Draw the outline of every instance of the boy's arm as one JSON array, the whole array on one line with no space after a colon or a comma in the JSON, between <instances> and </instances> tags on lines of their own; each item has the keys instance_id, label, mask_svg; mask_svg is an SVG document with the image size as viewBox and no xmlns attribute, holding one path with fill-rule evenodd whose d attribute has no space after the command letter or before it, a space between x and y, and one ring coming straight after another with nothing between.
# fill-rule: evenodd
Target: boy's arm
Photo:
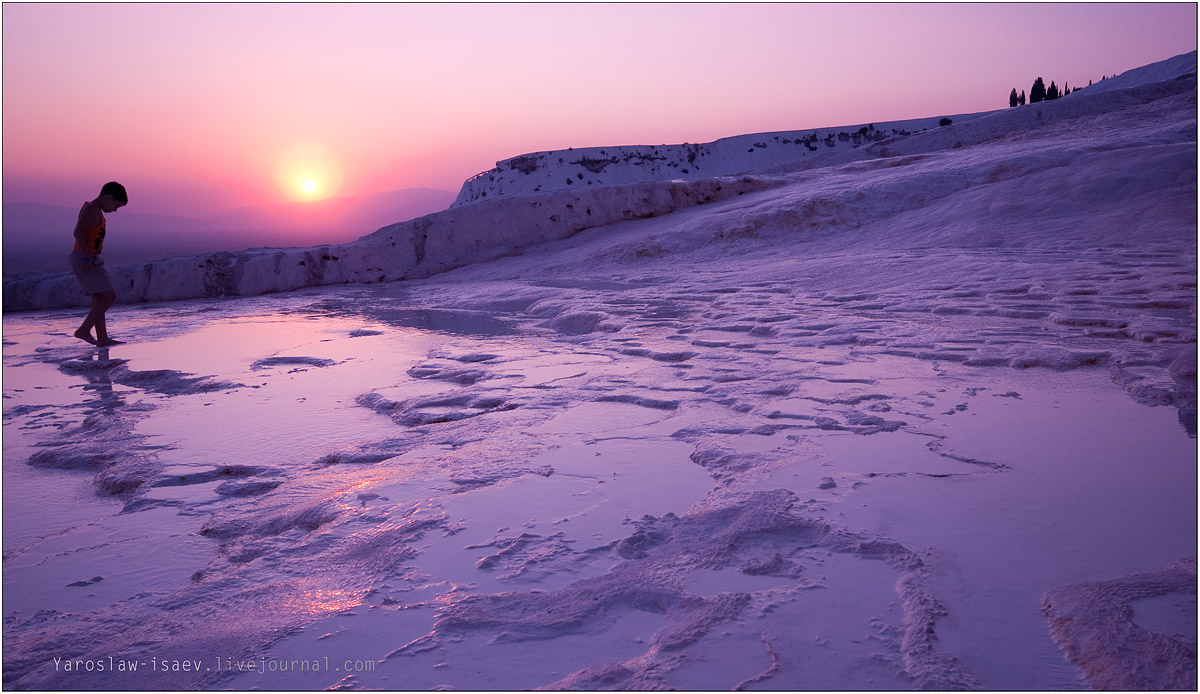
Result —
<instances>
[{"instance_id":1,"label":"boy's arm","mask_svg":"<svg viewBox=\"0 0 1200 694\"><path fill-rule=\"evenodd\" d=\"M76 243L81 250L84 259L90 261L91 257L86 244L86 229L91 226L98 223L97 215L98 211L93 205L85 204L80 211L75 229L73 235Z\"/></svg>"}]
</instances>

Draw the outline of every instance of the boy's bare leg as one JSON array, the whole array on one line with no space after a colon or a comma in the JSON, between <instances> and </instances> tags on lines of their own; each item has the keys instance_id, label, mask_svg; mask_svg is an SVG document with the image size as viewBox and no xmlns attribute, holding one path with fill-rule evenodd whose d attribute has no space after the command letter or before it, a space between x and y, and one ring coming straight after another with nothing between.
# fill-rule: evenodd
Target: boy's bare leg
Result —
<instances>
[{"instance_id":1,"label":"boy's bare leg","mask_svg":"<svg viewBox=\"0 0 1200 694\"><path fill-rule=\"evenodd\" d=\"M93 305L83 323L74 335L78 338L99 346L105 346L124 343L122 341L114 340L107 335L105 312L116 302L116 293L113 289L92 295ZM90 332L94 326L96 330L96 338L92 340Z\"/></svg>"},{"instance_id":2,"label":"boy's bare leg","mask_svg":"<svg viewBox=\"0 0 1200 694\"><path fill-rule=\"evenodd\" d=\"M92 305L88 313L80 327L75 331L74 336L96 346L97 340L91 336L91 330L95 326L98 319L102 318L104 309L101 308L103 301L103 293L95 293L91 295Z\"/></svg>"},{"instance_id":3,"label":"boy's bare leg","mask_svg":"<svg viewBox=\"0 0 1200 694\"><path fill-rule=\"evenodd\" d=\"M98 335L96 345L103 347L120 344L124 344L125 342L108 337L106 332L103 337L98 336L103 331L104 323L104 319L103 316L97 324L97 331Z\"/></svg>"},{"instance_id":4,"label":"boy's bare leg","mask_svg":"<svg viewBox=\"0 0 1200 694\"><path fill-rule=\"evenodd\" d=\"M109 308L115 304L117 296L115 290L110 289L101 294L102 301L100 310L95 323L97 341L97 345L104 346L122 344L122 342L111 338L107 334L105 313Z\"/></svg>"}]
</instances>

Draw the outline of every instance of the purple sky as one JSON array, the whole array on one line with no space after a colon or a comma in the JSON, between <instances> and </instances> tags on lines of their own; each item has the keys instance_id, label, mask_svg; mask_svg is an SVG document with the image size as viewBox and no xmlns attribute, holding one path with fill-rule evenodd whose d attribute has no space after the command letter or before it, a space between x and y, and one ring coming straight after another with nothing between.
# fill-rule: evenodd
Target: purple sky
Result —
<instances>
[{"instance_id":1,"label":"purple sky","mask_svg":"<svg viewBox=\"0 0 1200 694\"><path fill-rule=\"evenodd\" d=\"M463 180L503 158L533 151L585 146L703 142L731 135L967 113L1004 107L1010 88L1027 89L1036 76L1077 85L1196 49L1195 4L981 4L959 5L659 4L483 5L87 4L4 4L3 9L3 199L73 206L111 178L127 183L135 211L192 216L252 204L419 187L457 190Z\"/></svg>"}]
</instances>

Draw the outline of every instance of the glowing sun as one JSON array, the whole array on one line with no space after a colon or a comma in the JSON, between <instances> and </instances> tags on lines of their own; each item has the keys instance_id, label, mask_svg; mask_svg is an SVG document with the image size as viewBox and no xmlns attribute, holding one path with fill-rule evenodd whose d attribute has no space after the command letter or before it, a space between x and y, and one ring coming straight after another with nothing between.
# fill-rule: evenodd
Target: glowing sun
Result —
<instances>
[{"instance_id":1,"label":"glowing sun","mask_svg":"<svg viewBox=\"0 0 1200 694\"><path fill-rule=\"evenodd\" d=\"M274 169L277 184L286 198L293 201L315 202L338 195L343 182L343 170L333 152L328 148L311 142L294 145L278 153Z\"/></svg>"}]
</instances>

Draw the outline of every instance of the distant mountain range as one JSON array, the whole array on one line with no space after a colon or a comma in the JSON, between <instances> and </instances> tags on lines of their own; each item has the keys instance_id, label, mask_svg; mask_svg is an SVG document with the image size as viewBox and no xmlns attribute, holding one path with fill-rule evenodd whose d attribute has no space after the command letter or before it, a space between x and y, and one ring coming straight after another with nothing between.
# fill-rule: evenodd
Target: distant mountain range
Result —
<instances>
[{"instance_id":1,"label":"distant mountain range","mask_svg":"<svg viewBox=\"0 0 1200 694\"><path fill-rule=\"evenodd\" d=\"M109 264L135 263L217 251L237 251L261 246L287 247L342 243L360 238L384 226L445 210L456 197L453 191L413 188L355 197L332 198L314 202L300 202L239 208L199 218L146 214L122 210L109 217L113 235L104 252ZM65 257L71 249L71 235L79 209L32 203L4 203L3 208L3 277L8 278L66 270Z\"/></svg>"}]
</instances>

